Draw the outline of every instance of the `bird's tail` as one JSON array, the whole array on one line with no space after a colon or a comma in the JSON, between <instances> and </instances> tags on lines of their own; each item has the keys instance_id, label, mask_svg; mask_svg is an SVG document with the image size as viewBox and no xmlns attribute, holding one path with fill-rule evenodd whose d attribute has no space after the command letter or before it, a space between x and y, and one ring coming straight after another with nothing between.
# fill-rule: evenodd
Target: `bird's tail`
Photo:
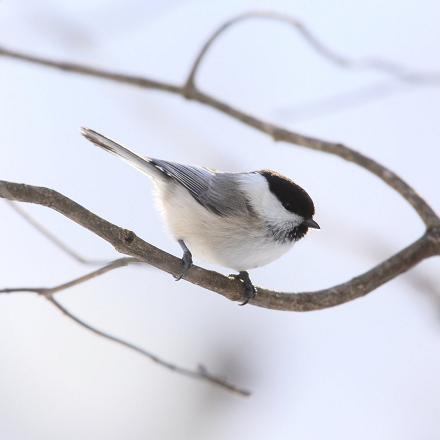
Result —
<instances>
[{"instance_id":1,"label":"bird's tail","mask_svg":"<svg viewBox=\"0 0 440 440\"><path fill-rule=\"evenodd\" d=\"M151 177L161 177L160 171L152 164L148 158L142 158L128 149L91 129L85 128L81 128L81 133L85 138L101 148L119 157L135 168Z\"/></svg>"}]
</instances>

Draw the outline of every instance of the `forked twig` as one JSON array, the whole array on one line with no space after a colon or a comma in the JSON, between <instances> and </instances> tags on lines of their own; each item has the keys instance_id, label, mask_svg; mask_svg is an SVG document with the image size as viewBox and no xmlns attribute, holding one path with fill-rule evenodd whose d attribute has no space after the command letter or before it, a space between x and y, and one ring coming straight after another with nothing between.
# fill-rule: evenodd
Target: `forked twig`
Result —
<instances>
[{"instance_id":1,"label":"forked twig","mask_svg":"<svg viewBox=\"0 0 440 440\"><path fill-rule=\"evenodd\" d=\"M124 267L133 264L142 264L142 262L134 258L120 258L106 265L99 269L65 283L50 288L42 287L31 287L9 288L0 289L0 294L21 293L34 293L43 297L51 303L54 307L68 318L80 326L96 335L127 348L138 353L161 366L167 369L191 378L206 381L243 396L249 396L250 392L231 383L225 379L211 374L203 365L194 370L180 366L165 360L137 345L103 331L89 324L71 312L57 300L54 297L55 294L88 281L118 268Z\"/></svg>"}]
</instances>

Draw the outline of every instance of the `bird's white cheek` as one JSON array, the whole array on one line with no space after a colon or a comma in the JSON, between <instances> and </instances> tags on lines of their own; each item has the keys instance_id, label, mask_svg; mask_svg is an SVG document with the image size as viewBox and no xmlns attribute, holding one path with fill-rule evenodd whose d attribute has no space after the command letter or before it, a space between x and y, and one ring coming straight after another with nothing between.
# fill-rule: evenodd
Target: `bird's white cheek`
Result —
<instances>
[{"instance_id":1,"label":"bird's white cheek","mask_svg":"<svg viewBox=\"0 0 440 440\"><path fill-rule=\"evenodd\" d=\"M292 225L292 227L297 226L303 221L302 217L291 212L285 209L277 198L272 193L268 192L263 195L256 204L256 209L261 217L265 219L269 223L273 225L286 225L284 224Z\"/></svg>"},{"instance_id":2,"label":"bird's white cheek","mask_svg":"<svg viewBox=\"0 0 440 440\"><path fill-rule=\"evenodd\" d=\"M267 181L262 175L255 173L256 174L251 174L241 181L241 185L244 191L249 195L249 199L254 210L260 218L269 223L278 225L287 224L294 226L299 225L303 220L301 217L286 210L275 195L271 192Z\"/></svg>"}]
</instances>

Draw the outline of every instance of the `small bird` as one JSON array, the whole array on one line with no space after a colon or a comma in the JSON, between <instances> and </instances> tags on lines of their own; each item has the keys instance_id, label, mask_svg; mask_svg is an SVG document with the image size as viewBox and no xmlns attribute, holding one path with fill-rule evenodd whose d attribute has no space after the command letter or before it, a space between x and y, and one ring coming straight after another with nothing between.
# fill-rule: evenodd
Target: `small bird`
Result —
<instances>
[{"instance_id":1,"label":"small bird","mask_svg":"<svg viewBox=\"0 0 440 440\"><path fill-rule=\"evenodd\" d=\"M183 279L193 264L192 256L213 263L236 270L239 275L232 275L243 282L245 290L243 305L253 298L257 292L249 277L247 270L265 265L280 257L290 249L294 243L304 237L309 228L321 229L313 217L315 211L313 202L307 192L291 180L274 171L267 170L239 173L221 172L199 167L139 156L121 145L90 129L82 128L82 134L92 143L121 158L140 171L152 178L156 188L156 195L163 212L168 228L183 250L182 263L182 272L175 280Z\"/></svg>"}]
</instances>

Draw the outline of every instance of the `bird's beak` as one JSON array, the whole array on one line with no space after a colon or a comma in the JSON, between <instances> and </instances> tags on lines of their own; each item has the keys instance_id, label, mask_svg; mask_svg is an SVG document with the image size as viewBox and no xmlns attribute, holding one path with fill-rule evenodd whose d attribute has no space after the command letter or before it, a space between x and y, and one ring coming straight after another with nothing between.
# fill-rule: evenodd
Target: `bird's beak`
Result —
<instances>
[{"instance_id":1,"label":"bird's beak","mask_svg":"<svg viewBox=\"0 0 440 440\"><path fill-rule=\"evenodd\" d=\"M304 224L310 228L320 229L320 227L317 222L311 218L306 220L302 223Z\"/></svg>"}]
</instances>

